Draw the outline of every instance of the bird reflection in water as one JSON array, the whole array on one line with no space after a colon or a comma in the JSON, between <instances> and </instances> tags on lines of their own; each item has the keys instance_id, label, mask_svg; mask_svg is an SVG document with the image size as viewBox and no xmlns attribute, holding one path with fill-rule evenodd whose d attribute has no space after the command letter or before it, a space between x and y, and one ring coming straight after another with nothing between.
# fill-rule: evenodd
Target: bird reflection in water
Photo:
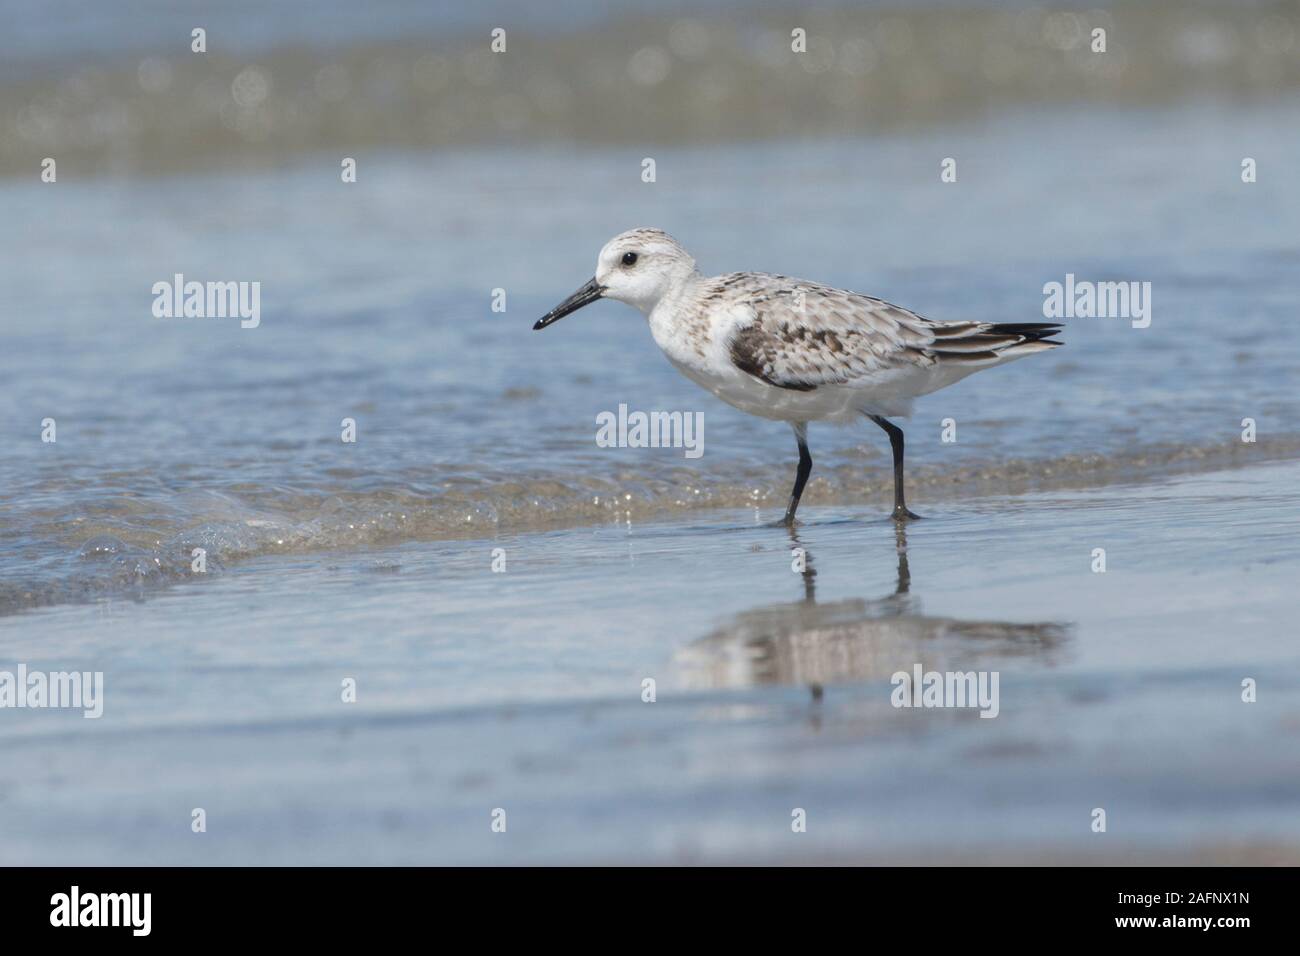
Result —
<instances>
[{"instance_id":1,"label":"bird reflection in water","mask_svg":"<svg viewBox=\"0 0 1300 956\"><path fill-rule=\"evenodd\" d=\"M1069 638L1069 625L1057 623L1020 623L927 616L921 613L920 600L912 594L905 527L896 528L897 581L893 592L875 600L853 599L821 604L816 601L816 572L811 554L803 549L803 600L760 607L741 613L722 627L685 647L676 658L685 685L697 689L772 684L807 685L819 699L822 685L882 679L920 663L928 670L993 670L1010 661L1049 666L1059 659ZM803 548L795 531L790 528L791 548Z\"/></svg>"}]
</instances>

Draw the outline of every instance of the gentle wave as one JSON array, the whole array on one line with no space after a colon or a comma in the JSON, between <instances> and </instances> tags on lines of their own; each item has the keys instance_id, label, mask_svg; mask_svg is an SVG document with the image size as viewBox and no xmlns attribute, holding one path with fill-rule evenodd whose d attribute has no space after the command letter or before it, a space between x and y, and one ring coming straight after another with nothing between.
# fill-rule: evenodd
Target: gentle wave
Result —
<instances>
[{"instance_id":1,"label":"gentle wave","mask_svg":"<svg viewBox=\"0 0 1300 956\"><path fill-rule=\"evenodd\" d=\"M757 508L776 520L788 496L789 470L772 469L709 477L688 469L649 481L621 481L608 477L536 477L521 481L488 483L432 498L408 490L350 491L327 495L260 495L256 507L231 494L208 492L150 505L150 521L128 521L108 507L27 530L29 535L63 542L63 550L0 580L0 615L38 607L116 597L143 597L163 587L194 579L194 549L204 549L207 574L217 574L236 563L267 556L356 551L415 542L482 538L596 524L676 520L713 510ZM1114 455L1072 454L1050 458L974 461L951 467L921 465L909 470L908 483L913 503L1132 482L1300 456L1300 434L1272 436L1266 444L1223 443L1194 446L1142 445ZM884 510L893 490L889 468L843 465L816 472L804 496L805 509L819 505L874 505Z\"/></svg>"}]
</instances>

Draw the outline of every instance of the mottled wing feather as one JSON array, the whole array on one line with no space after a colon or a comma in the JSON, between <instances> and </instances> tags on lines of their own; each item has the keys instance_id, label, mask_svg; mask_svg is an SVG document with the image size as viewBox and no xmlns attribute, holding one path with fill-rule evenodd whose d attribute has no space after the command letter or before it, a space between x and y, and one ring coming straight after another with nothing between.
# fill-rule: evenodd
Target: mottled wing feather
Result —
<instances>
[{"instance_id":1,"label":"mottled wing feather","mask_svg":"<svg viewBox=\"0 0 1300 956\"><path fill-rule=\"evenodd\" d=\"M738 273L721 277L704 295L705 304L728 302L751 311L754 319L734 332L729 351L736 367L774 386L794 390L811 390L823 385L847 385L866 377L907 366L924 368L942 362L982 363L997 358L1000 351L1027 342L1044 340L1059 329L1058 325L1029 323L1003 325L970 321L934 322L881 299L816 284L760 273Z\"/></svg>"},{"instance_id":2,"label":"mottled wing feather","mask_svg":"<svg viewBox=\"0 0 1300 956\"><path fill-rule=\"evenodd\" d=\"M780 388L807 390L830 384L845 384L906 362L915 362L923 350L936 340L929 323L915 314L872 297L779 276L741 273L721 278L717 291L752 311L754 320L737 331L731 342L731 357L738 368ZM962 323L974 331L977 323Z\"/></svg>"}]
</instances>

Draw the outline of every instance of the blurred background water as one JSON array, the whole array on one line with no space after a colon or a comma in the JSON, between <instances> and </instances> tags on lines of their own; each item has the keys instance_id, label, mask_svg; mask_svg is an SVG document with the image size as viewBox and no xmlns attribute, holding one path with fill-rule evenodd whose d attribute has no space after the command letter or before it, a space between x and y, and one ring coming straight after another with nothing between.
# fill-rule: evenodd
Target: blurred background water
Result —
<instances>
[{"instance_id":1,"label":"blurred background water","mask_svg":"<svg viewBox=\"0 0 1300 956\"><path fill-rule=\"evenodd\" d=\"M699 793L781 788L795 748L851 845L880 836L852 821L858 787L890 792L890 781L856 774L923 734L910 783L932 785L970 752L947 722L865 738L856 702L822 717L767 684L853 686L873 708L883 671L918 658L1002 669L1029 682L985 783L1029 799L1072 778L1055 763L1019 777L1025 753L1089 753L1088 772L1156 793L1142 825L1176 843L1204 821L1213 786L1180 764L1143 779L1144 748L1167 748L1206 694L1265 664L1282 680L1268 733L1295 729L1295 655L1282 634L1296 564L1294 468L1275 464L1299 453L1295 304L1300 293L1300 3L1117 3L1102 11L1059 4L660 4L376 3L0 2L0 551L0 659L108 671L107 727L32 711L5 724L10 740L32 744L0 789L28 836L12 858L191 859L155 831L161 804L245 766L223 795L244 816L227 859L391 861L430 851L401 822L432 772L445 806L478 807L493 779L557 827L514 860L632 853L637 824L578 843L565 808L609 800L595 782L664 762L688 769L638 809L663 860L685 843L736 855L756 846L754 825L684 819ZM1151 327L1116 318L1068 320L1062 349L974 377L922 401L907 430L912 506L938 520L912 534L914 587L905 592L882 516L890 491L887 445L874 427L812 429L815 467L803 510L819 583L791 576L785 534L749 528L780 516L794 471L788 428L747 418L703 393L667 366L637 312L604 302L539 335L531 322L588 278L607 238L639 224L670 230L709 272L768 270L870 292L936 319L1040 320L1044 283L1078 279L1152 283ZM392 774L392 803L359 791L313 809L312 840L361 821L339 844L266 843L281 817L318 798L350 731L333 723L339 674L361 674L367 773ZM703 412L705 453L596 447L597 414L619 408ZM261 282L261 320L154 318L152 286L179 273L192 280ZM638 749L639 716L609 716L590 759L586 705L638 692L646 672L705 711L671 710L664 744ZM1227 841L1273 840L1296 795L1290 748L1236 754L1277 784L1264 809L1244 798ZM1187 760L1214 767L1254 725L1221 702ZM143 782L67 788L71 766L103 750ZM1085 558L1100 539L1145 571L1100 593ZM995 799L1006 839L1037 839L1069 813L1056 790L1025 828ZM1166 689L1080 714L1129 668ZM494 722L535 703L562 709L493 748ZM214 737L203 766L155 738L179 726ZM1148 727L1112 764L1105 759L1117 725ZM1171 823L1154 810L1193 790L1195 809ZM744 754L747 771L723 781L701 770ZM121 804L142 815L124 830L105 821ZM444 859L479 860L482 847L462 841ZM505 547L512 571L490 574L493 546ZM208 575L190 573L193 548L207 549ZM189 52L193 27L207 29L207 54ZM489 52L492 28L507 29L507 53ZM790 52L793 27L808 30L807 53ZM921 822L976 812L950 803ZM357 160L357 183L340 181L343 157ZM57 159L57 183L40 181L43 158ZM939 181L944 158L957 159L957 182ZM895 792L899 826L919 820ZM340 441L342 419L356 419L357 442ZM1256 420L1258 442L1241 442L1242 419Z\"/></svg>"},{"instance_id":2,"label":"blurred background water","mask_svg":"<svg viewBox=\"0 0 1300 956\"><path fill-rule=\"evenodd\" d=\"M1292 91L1300 84L1295 2L1124 2L1101 8L1010 2L893 4L668 2L650 12L625 0L596 5L570 0L533 7L507 0L466 5L385 0L361 5L292 0L280 3L133 0L108 6L89 0L55 0L34 10L19 0L7 0L0 169L21 172L56 150L68 170L128 172L277 164L314 151L482 145L701 143L856 134L945 123L1033 105L1139 107L1209 96L1233 107ZM198 26L208 31L207 53L190 53L190 32ZM492 29L505 30L505 55L488 47ZM791 30L806 30L806 51L792 52ZM1105 53L1093 52L1093 30L1106 33Z\"/></svg>"}]
</instances>

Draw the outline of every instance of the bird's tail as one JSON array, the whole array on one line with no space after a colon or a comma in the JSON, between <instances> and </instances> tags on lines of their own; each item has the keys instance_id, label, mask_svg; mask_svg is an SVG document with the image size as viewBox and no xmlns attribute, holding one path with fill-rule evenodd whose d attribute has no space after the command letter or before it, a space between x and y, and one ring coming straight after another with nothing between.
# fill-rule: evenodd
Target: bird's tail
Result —
<instances>
[{"instance_id":1,"label":"bird's tail","mask_svg":"<svg viewBox=\"0 0 1300 956\"><path fill-rule=\"evenodd\" d=\"M1063 327L1057 323L993 323L955 322L950 323L934 323L931 328L935 339L928 349L942 363L987 365L1051 349L1065 343L1052 339Z\"/></svg>"}]
</instances>

